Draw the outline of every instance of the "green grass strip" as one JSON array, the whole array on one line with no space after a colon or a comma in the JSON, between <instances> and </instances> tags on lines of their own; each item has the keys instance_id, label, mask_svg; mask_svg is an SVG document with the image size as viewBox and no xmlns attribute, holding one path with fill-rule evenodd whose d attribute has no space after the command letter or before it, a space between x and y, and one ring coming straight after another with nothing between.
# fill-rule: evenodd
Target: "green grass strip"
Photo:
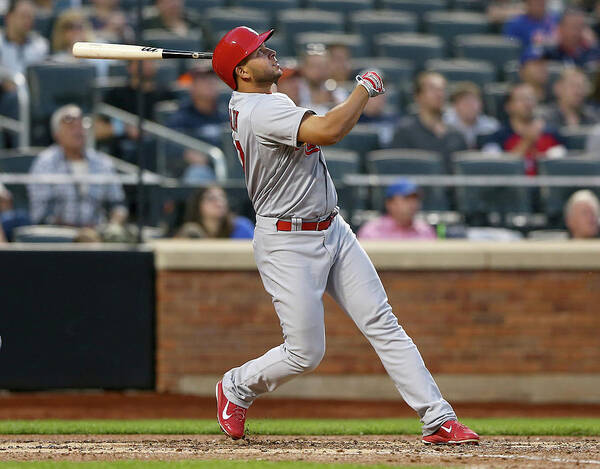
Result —
<instances>
[{"instance_id":1,"label":"green grass strip","mask_svg":"<svg viewBox=\"0 0 600 469\"><path fill-rule=\"evenodd\" d=\"M157 469L161 468L172 469L267 469L271 468L278 469L384 469L397 468L401 469L436 468L440 466L428 466L424 465L414 466L367 465L332 463L334 464L304 462L300 461L278 462L256 461L200 461L189 460L185 461L131 461L97 462L42 461L38 462L0 462L0 468L5 469Z\"/></svg>"},{"instance_id":2,"label":"green grass strip","mask_svg":"<svg viewBox=\"0 0 600 469\"><path fill-rule=\"evenodd\" d=\"M0 434L220 434L220 430L215 420L209 419L187 420L173 419L153 420L0 420ZM248 419L247 430L249 435L369 435L420 434L420 425L417 419L397 419ZM600 418L490 418L488 419L460 419L466 424L482 435L543 435L566 436L600 436Z\"/></svg>"}]
</instances>

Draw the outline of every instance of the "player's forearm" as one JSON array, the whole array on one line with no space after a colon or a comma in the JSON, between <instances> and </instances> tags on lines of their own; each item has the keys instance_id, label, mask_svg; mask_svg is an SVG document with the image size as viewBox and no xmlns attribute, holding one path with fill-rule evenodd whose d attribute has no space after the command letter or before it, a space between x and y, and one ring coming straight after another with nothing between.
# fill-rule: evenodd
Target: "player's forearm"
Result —
<instances>
[{"instance_id":1,"label":"player's forearm","mask_svg":"<svg viewBox=\"0 0 600 469\"><path fill-rule=\"evenodd\" d=\"M341 103L329 111L323 116L319 116L313 115L306 118L302 123L298 132L298 141L306 143L310 143L318 145L332 145L340 141L354 126L358 120L369 98L367 91L362 86L358 86L345 101Z\"/></svg>"},{"instance_id":2,"label":"player's forearm","mask_svg":"<svg viewBox=\"0 0 600 469\"><path fill-rule=\"evenodd\" d=\"M336 143L349 133L351 129L355 126L367 103L369 98L368 92L361 86L357 86L347 99L335 107L325 114L324 118L331 121L331 125L335 128L337 140Z\"/></svg>"}]
</instances>

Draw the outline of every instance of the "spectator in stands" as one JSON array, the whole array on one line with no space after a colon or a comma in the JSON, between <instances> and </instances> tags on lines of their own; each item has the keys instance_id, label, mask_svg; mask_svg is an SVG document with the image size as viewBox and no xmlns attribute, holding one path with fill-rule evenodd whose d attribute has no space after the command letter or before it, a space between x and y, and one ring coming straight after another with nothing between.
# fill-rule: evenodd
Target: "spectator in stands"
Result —
<instances>
[{"instance_id":1,"label":"spectator in stands","mask_svg":"<svg viewBox=\"0 0 600 469\"><path fill-rule=\"evenodd\" d=\"M11 0L8 10L4 19L4 29L0 35L0 65L14 73L23 73L28 65L41 62L48 56L49 50L48 41L33 30L34 24L35 8L33 2L29 0ZM6 83L3 88L13 89L12 84Z\"/></svg>"},{"instance_id":2,"label":"spectator in stands","mask_svg":"<svg viewBox=\"0 0 600 469\"><path fill-rule=\"evenodd\" d=\"M198 190L191 197L186 205L184 223L177 233L175 237L190 238L214 238L247 239L253 238L254 227L251 221L247 218L234 215L229 209L226 193L220 186L210 186Z\"/></svg>"},{"instance_id":3,"label":"spectator in stands","mask_svg":"<svg viewBox=\"0 0 600 469\"><path fill-rule=\"evenodd\" d=\"M447 84L445 79L440 73L426 71L419 74L416 79L414 92L415 102L418 106L418 115L409 116L401 120L393 139L392 146L399 148L413 148L438 152L443 157L447 171L451 172L450 158L453 152L467 150L467 145L462 135L457 131L445 124L442 117L446 99L446 90Z\"/></svg>"},{"instance_id":4,"label":"spectator in stands","mask_svg":"<svg viewBox=\"0 0 600 469\"><path fill-rule=\"evenodd\" d=\"M138 72L139 61L129 61L127 66L128 74L127 86L111 89L102 100L107 104L114 106L133 114L137 114L137 90L140 86L144 92L143 96L144 118L154 120L154 112L156 104L160 101L170 100L175 97L174 93L167 89L161 89L156 82L157 64L151 60L143 60L142 65L142 75L140 79ZM138 126L125 124L121 121L114 119L110 120L101 118L96 121L95 130L96 139L109 148L116 155L120 154L119 143L123 140L138 140Z\"/></svg>"},{"instance_id":5,"label":"spectator in stands","mask_svg":"<svg viewBox=\"0 0 600 469\"><path fill-rule=\"evenodd\" d=\"M425 222L415 217L421 206L421 194L418 186L408 179L400 179L386 189L385 198L385 208L386 214L364 224L358 231L358 238L362 240L429 240L437 238L434 229Z\"/></svg>"},{"instance_id":6,"label":"spectator in stands","mask_svg":"<svg viewBox=\"0 0 600 469\"><path fill-rule=\"evenodd\" d=\"M378 142L380 147L385 148L391 146L395 131L400 121L401 117L400 113L390 106L388 106L388 94L382 94L368 101L359 119L358 123L370 125L378 134ZM383 74L380 70L376 70L384 79ZM359 74L364 74L368 70L363 70Z\"/></svg>"},{"instance_id":7,"label":"spectator in stands","mask_svg":"<svg viewBox=\"0 0 600 469\"><path fill-rule=\"evenodd\" d=\"M132 27L128 22L126 15L119 7L119 0L93 0L91 6L88 18L97 37L108 42L112 42L127 43L134 40L134 32Z\"/></svg>"},{"instance_id":8,"label":"spectator in stands","mask_svg":"<svg viewBox=\"0 0 600 469\"><path fill-rule=\"evenodd\" d=\"M29 185L30 212L33 222L39 224L53 224L83 227L95 227L109 220L111 224L124 225L128 215L122 186L117 182L101 184L71 183L67 184L33 184ZM51 117L51 130L56 143L42 151L34 161L30 173L34 175L45 175L49 174L60 175L115 175L112 163L107 156L90 148L86 148L86 143L82 111L77 105L69 104L57 109ZM110 212L105 215L104 204L110 205Z\"/></svg>"},{"instance_id":9,"label":"spectator in stands","mask_svg":"<svg viewBox=\"0 0 600 469\"><path fill-rule=\"evenodd\" d=\"M516 39L522 44L523 48L527 48L532 45L538 46L549 43L553 40L558 20L557 16L546 12L546 0L525 0L525 13L515 17L510 20L503 26L503 35Z\"/></svg>"},{"instance_id":10,"label":"spectator in stands","mask_svg":"<svg viewBox=\"0 0 600 469\"><path fill-rule=\"evenodd\" d=\"M594 193L589 190L579 190L571 195L565 206L565 221L572 239L583 239L598 238L600 230L599 226L600 208L600 202Z\"/></svg>"},{"instance_id":11,"label":"spectator in stands","mask_svg":"<svg viewBox=\"0 0 600 469\"><path fill-rule=\"evenodd\" d=\"M527 175L535 175L537 171L536 159L546 156L551 149L554 154L563 156L564 152L561 139L555 131L547 126L544 120L535 117L537 102L533 88L527 84L516 84L511 89L505 107L509 118L507 123L489 138L483 147L484 152L510 152L525 159Z\"/></svg>"},{"instance_id":12,"label":"spectator in stands","mask_svg":"<svg viewBox=\"0 0 600 469\"><path fill-rule=\"evenodd\" d=\"M94 36L93 31L82 10L74 9L69 9L62 12L55 21L52 32L52 53L51 58L53 61L65 63L75 63L81 60L72 56L72 49L75 42L86 41L94 42L96 40ZM108 69L110 61L103 59L83 59L95 66L97 76L104 76L108 75Z\"/></svg>"},{"instance_id":13,"label":"spectator in stands","mask_svg":"<svg viewBox=\"0 0 600 469\"><path fill-rule=\"evenodd\" d=\"M560 61L568 65L575 65L580 67L597 65L600 60L600 49L594 34L590 27L587 25L585 16L582 11L574 9L569 9L562 16L558 29L557 40L555 44L543 47L544 58L554 61Z\"/></svg>"},{"instance_id":14,"label":"spectator in stands","mask_svg":"<svg viewBox=\"0 0 600 469\"><path fill-rule=\"evenodd\" d=\"M529 84L533 87L537 100L540 104L546 102L551 98L548 95L549 74L547 61L544 57L540 48L529 48L521 54L520 63L519 76L522 82Z\"/></svg>"},{"instance_id":15,"label":"spectator in stands","mask_svg":"<svg viewBox=\"0 0 600 469\"><path fill-rule=\"evenodd\" d=\"M219 82L209 64L195 66L190 72L191 80L189 94L182 102L179 108L167 121L167 126L216 146L220 146L223 126L228 122L228 117L223 108L217 106L217 101L219 90ZM187 150L184 154L184 158L188 165L184 175L184 180L190 183L216 179L214 173L209 164L209 156L199 152Z\"/></svg>"},{"instance_id":16,"label":"spectator in stands","mask_svg":"<svg viewBox=\"0 0 600 469\"><path fill-rule=\"evenodd\" d=\"M459 82L455 87L450 97L450 101L452 105L444 114L444 122L461 133L469 149L474 149L478 147L479 143L478 139L485 135L489 135L498 130L499 124L495 118L486 115L481 112L483 108L480 88L474 82Z\"/></svg>"},{"instance_id":17,"label":"spectator in stands","mask_svg":"<svg viewBox=\"0 0 600 469\"><path fill-rule=\"evenodd\" d=\"M28 213L24 210L16 209L13 204L13 197L10 191L0 182L0 243L3 237L5 241L11 241L13 238L13 230L20 226L30 225L31 224Z\"/></svg>"},{"instance_id":18,"label":"spectator in stands","mask_svg":"<svg viewBox=\"0 0 600 469\"><path fill-rule=\"evenodd\" d=\"M352 76L351 50L347 45L341 44L331 44L327 46L327 52L329 56L329 65L330 69L329 78L333 79L339 84L353 81L355 76Z\"/></svg>"},{"instance_id":19,"label":"spectator in stands","mask_svg":"<svg viewBox=\"0 0 600 469\"><path fill-rule=\"evenodd\" d=\"M11 0L4 18L4 28L0 33L0 65L13 73L24 73L27 66L43 61L48 56L49 50L48 41L33 30L34 24L35 7L31 0ZM16 87L12 80L0 80L0 114L16 119L19 117Z\"/></svg>"},{"instance_id":20,"label":"spectator in stands","mask_svg":"<svg viewBox=\"0 0 600 469\"><path fill-rule=\"evenodd\" d=\"M184 4L183 0L155 0L156 13L143 21L142 26L144 30L163 30L180 37L185 37L194 29L200 29L201 26L200 19L191 9L184 10Z\"/></svg>"},{"instance_id":21,"label":"spectator in stands","mask_svg":"<svg viewBox=\"0 0 600 469\"><path fill-rule=\"evenodd\" d=\"M588 78L582 70L575 67L570 67L563 70L560 77L554 85L554 93L558 101L549 108L545 116L546 121L548 125L555 128L583 126L592 125L600 122L600 117L594 107L584 102L590 91L590 84Z\"/></svg>"},{"instance_id":22,"label":"spectator in stands","mask_svg":"<svg viewBox=\"0 0 600 469\"><path fill-rule=\"evenodd\" d=\"M525 13L525 8L523 2L519 0L491 0L487 5L486 12L487 18L489 22L500 26L517 16Z\"/></svg>"},{"instance_id":23,"label":"spectator in stands","mask_svg":"<svg viewBox=\"0 0 600 469\"><path fill-rule=\"evenodd\" d=\"M337 83L329 78L329 57L325 47L321 44L309 44L306 50L302 55L300 67L300 71L302 78L299 89L300 106L310 109L319 115L323 115L330 109L344 100L347 94L343 89L337 86Z\"/></svg>"}]
</instances>

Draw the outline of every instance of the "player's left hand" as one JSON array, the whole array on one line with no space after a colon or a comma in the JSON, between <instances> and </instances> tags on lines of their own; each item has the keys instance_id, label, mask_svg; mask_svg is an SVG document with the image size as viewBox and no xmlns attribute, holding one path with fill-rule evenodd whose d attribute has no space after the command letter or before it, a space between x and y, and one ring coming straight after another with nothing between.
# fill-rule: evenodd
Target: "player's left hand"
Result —
<instances>
[{"instance_id":1,"label":"player's left hand","mask_svg":"<svg viewBox=\"0 0 600 469\"><path fill-rule=\"evenodd\" d=\"M370 97L374 97L379 95L385 93L385 89L383 85L383 80L377 72L373 71L369 71L361 75L356 75L356 81L366 89Z\"/></svg>"}]
</instances>

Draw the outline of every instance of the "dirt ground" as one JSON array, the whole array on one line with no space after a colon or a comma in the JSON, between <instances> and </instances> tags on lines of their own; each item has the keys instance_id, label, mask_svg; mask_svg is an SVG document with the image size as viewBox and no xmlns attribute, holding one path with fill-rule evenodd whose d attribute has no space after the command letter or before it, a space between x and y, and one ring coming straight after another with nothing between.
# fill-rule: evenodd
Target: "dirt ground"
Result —
<instances>
[{"instance_id":1,"label":"dirt ground","mask_svg":"<svg viewBox=\"0 0 600 469\"><path fill-rule=\"evenodd\" d=\"M234 442L222 436L163 436L155 435L95 436L81 435L44 436L6 436L0 436L0 461L13 460L41 460L110 461L124 459L165 460L192 459L244 459L277 461L288 460L299 460L321 462L348 462L369 464L410 465L426 464L457 467L530 468L547 468L600 467L600 442L599 438L551 437L486 437L479 446L446 447L424 446L416 436L357 436L315 437L251 436L244 440Z\"/></svg>"},{"instance_id":2,"label":"dirt ground","mask_svg":"<svg viewBox=\"0 0 600 469\"><path fill-rule=\"evenodd\" d=\"M251 419L270 417L320 417L370 418L414 416L414 412L401 402L304 401L287 399L264 399L256 402L249 416L249 437L236 443L220 435L0 435L0 461L15 460L38 460L109 461L122 459L165 460L192 459L299 460L322 462L348 462L369 464L410 465L431 465L480 468L547 468L600 467L600 437L484 437L480 446L436 447L422 445L418 436L333 436L329 437L255 436L251 434ZM0 419L81 418L214 418L214 399L190 396L162 395L151 393L15 393L0 395ZM600 416L600 406L505 404L458 404L454 406L460 417L521 417Z\"/></svg>"}]
</instances>

